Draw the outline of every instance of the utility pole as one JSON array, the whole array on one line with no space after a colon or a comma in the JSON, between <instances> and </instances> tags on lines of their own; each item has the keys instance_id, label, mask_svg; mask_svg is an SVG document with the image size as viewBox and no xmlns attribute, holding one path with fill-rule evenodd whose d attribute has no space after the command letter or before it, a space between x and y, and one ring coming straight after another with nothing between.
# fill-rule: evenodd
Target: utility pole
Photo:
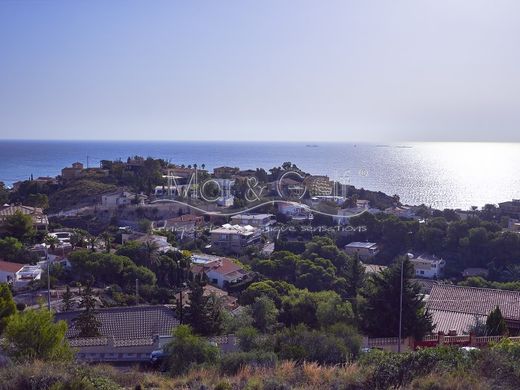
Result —
<instances>
[{"instance_id":1,"label":"utility pole","mask_svg":"<svg viewBox=\"0 0 520 390\"><path fill-rule=\"evenodd\" d=\"M402 352L401 351L402 328L402 321L403 293L403 283L404 263L404 258L401 262L400 286L400 295L399 316L399 325L398 346L398 353Z\"/></svg>"},{"instance_id":2,"label":"utility pole","mask_svg":"<svg viewBox=\"0 0 520 390\"><path fill-rule=\"evenodd\" d=\"M47 283L48 295L47 300L48 308L49 312L51 310L51 306L50 289L50 262L48 258L47 259Z\"/></svg>"},{"instance_id":3,"label":"utility pole","mask_svg":"<svg viewBox=\"0 0 520 390\"><path fill-rule=\"evenodd\" d=\"M136 306L140 305L139 304L139 281L136 277L135 282L135 288L136 292L135 290L136 298Z\"/></svg>"},{"instance_id":4,"label":"utility pole","mask_svg":"<svg viewBox=\"0 0 520 390\"><path fill-rule=\"evenodd\" d=\"M180 324L183 324L183 289L181 284L180 295L180 308L179 306L180 314Z\"/></svg>"}]
</instances>

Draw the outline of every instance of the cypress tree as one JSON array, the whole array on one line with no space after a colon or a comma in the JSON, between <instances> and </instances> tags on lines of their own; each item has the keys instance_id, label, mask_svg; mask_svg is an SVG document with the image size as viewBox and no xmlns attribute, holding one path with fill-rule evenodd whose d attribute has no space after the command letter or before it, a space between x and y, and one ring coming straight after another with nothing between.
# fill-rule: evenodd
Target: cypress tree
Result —
<instances>
[{"instance_id":1,"label":"cypress tree","mask_svg":"<svg viewBox=\"0 0 520 390\"><path fill-rule=\"evenodd\" d=\"M507 326L503 316L499 307L498 306L489 314L487 318L486 323L487 334L491 336L496 336L503 335L507 334Z\"/></svg>"},{"instance_id":2,"label":"cypress tree","mask_svg":"<svg viewBox=\"0 0 520 390\"><path fill-rule=\"evenodd\" d=\"M100 321L96 318L95 313L95 307L96 301L93 295L92 289L90 284L88 284L83 291L81 301L79 306L85 309L81 313L75 320L75 325L78 330L78 337L95 337L100 335L100 329L101 325Z\"/></svg>"}]
</instances>

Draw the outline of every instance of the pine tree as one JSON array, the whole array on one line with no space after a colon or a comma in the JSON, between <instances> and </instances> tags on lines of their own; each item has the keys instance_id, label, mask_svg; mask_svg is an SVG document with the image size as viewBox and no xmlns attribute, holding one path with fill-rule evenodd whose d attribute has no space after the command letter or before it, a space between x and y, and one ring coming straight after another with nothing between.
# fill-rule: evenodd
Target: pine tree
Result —
<instances>
[{"instance_id":1,"label":"pine tree","mask_svg":"<svg viewBox=\"0 0 520 390\"><path fill-rule=\"evenodd\" d=\"M95 307L96 301L93 295L92 289L90 284L88 284L83 291L81 301L79 307L85 308L80 315L76 318L75 322L75 326L78 331L78 337L95 337L100 335L100 329L101 325L100 321L96 318L95 313Z\"/></svg>"},{"instance_id":2,"label":"pine tree","mask_svg":"<svg viewBox=\"0 0 520 390\"><path fill-rule=\"evenodd\" d=\"M0 336L5 328L9 317L16 313L16 305L14 301L8 284L4 283L0 283Z\"/></svg>"},{"instance_id":3,"label":"pine tree","mask_svg":"<svg viewBox=\"0 0 520 390\"><path fill-rule=\"evenodd\" d=\"M190 325L197 334L204 335L209 335L218 333L222 322L220 301L216 297L204 296L204 292L203 287L204 283L198 275L190 284L189 305L184 311L184 322Z\"/></svg>"},{"instance_id":4,"label":"pine tree","mask_svg":"<svg viewBox=\"0 0 520 390\"><path fill-rule=\"evenodd\" d=\"M61 306L62 311L67 312L71 310L73 306L73 300L72 302L73 294L71 291L69 286L67 284L65 293L63 294L62 301L62 308Z\"/></svg>"},{"instance_id":5,"label":"pine tree","mask_svg":"<svg viewBox=\"0 0 520 390\"><path fill-rule=\"evenodd\" d=\"M350 298L355 298L360 290L364 282L365 278L365 271L364 267L357 254L350 258L347 264L347 292Z\"/></svg>"},{"instance_id":6,"label":"pine tree","mask_svg":"<svg viewBox=\"0 0 520 390\"><path fill-rule=\"evenodd\" d=\"M399 257L391 267L380 273L371 275L367 280L366 286L362 294L366 300L360 308L363 328L370 337L394 337L398 336L401 284L401 263L403 268L402 337L414 336L418 340L433 330L431 314L427 311L418 285L410 280L414 275L413 266L407 257Z\"/></svg>"},{"instance_id":7,"label":"pine tree","mask_svg":"<svg viewBox=\"0 0 520 390\"><path fill-rule=\"evenodd\" d=\"M486 323L487 334L491 336L498 336L507 334L507 326L503 316L499 307L497 305L496 308L489 314L487 318Z\"/></svg>"}]
</instances>

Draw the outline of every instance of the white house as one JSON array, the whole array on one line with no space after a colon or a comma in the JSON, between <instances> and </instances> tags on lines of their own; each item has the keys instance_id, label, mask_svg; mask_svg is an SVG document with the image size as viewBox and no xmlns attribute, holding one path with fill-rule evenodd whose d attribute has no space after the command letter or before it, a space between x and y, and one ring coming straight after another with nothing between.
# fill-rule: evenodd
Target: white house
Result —
<instances>
[{"instance_id":1,"label":"white house","mask_svg":"<svg viewBox=\"0 0 520 390\"><path fill-rule=\"evenodd\" d=\"M192 256L192 265L191 269L194 275L201 272L205 273L211 283L218 286L220 288L224 288L230 284L242 281L248 276L248 272L244 270L241 266L237 264L230 259L224 257L214 256L203 254L197 254Z\"/></svg>"},{"instance_id":2,"label":"white house","mask_svg":"<svg viewBox=\"0 0 520 390\"><path fill-rule=\"evenodd\" d=\"M22 264L4 261L0 261L0 283L8 283L13 284L17 278L17 273L25 266Z\"/></svg>"},{"instance_id":3,"label":"white house","mask_svg":"<svg viewBox=\"0 0 520 390\"><path fill-rule=\"evenodd\" d=\"M232 224L241 225L248 225L259 228L265 228L275 223L274 215L270 214L238 214L231 217Z\"/></svg>"},{"instance_id":4,"label":"white house","mask_svg":"<svg viewBox=\"0 0 520 390\"><path fill-rule=\"evenodd\" d=\"M15 287L25 287L31 282L35 280L40 280L42 275L43 271L39 266L25 265L17 273L17 277L15 283Z\"/></svg>"},{"instance_id":5,"label":"white house","mask_svg":"<svg viewBox=\"0 0 520 390\"><path fill-rule=\"evenodd\" d=\"M345 252L349 255L358 255L360 259L366 260L375 257L379 252L377 244L372 242L351 242L344 247Z\"/></svg>"},{"instance_id":6,"label":"white house","mask_svg":"<svg viewBox=\"0 0 520 390\"><path fill-rule=\"evenodd\" d=\"M277 203L278 212L287 216L294 220L298 221L311 220L313 219L313 215L311 210L309 206L305 204L294 202L289 201Z\"/></svg>"},{"instance_id":7,"label":"white house","mask_svg":"<svg viewBox=\"0 0 520 390\"><path fill-rule=\"evenodd\" d=\"M116 208L120 206L124 206L132 204L132 202L136 200L136 195L137 197L137 202L142 205L147 197L142 194L137 195L130 192L126 191L119 191L113 193L102 195L101 200L102 206L109 208Z\"/></svg>"},{"instance_id":8,"label":"white house","mask_svg":"<svg viewBox=\"0 0 520 390\"><path fill-rule=\"evenodd\" d=\"M437 278L441 275L446 263L444 260L433 255L423 254L416 256L413 254L409 253L408 256L412 265L414 266L415 274L418 277L433 279L433 278Z\"/></svg>"},{"instance_id":9,"label":"white house","mask_svg":"<svg viewBox=\"0 0 520 390\"><path fill-rule=\"evenodd\" d=\"M259 242L261 238L261 232L258 228L248 225L244 226L238 225L225 224L220 227L210 231L212 245L225 251L239 254L244 252L246 248Z\"/></svg>"}]
</instances>

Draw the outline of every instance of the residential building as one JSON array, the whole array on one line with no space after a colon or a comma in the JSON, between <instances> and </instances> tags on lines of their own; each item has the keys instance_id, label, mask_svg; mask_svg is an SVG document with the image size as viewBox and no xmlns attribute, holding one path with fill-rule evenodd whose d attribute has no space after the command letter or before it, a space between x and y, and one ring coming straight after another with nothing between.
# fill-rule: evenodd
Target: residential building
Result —
<instances>
[{"instance_id":1,"label":"residential building","mask_svg":"<svg viewBox=\"0 0 520 390\"><path fill-rule=\"evenodd\" d=\"M308 205L300 203L287 201L285 202L281 202L277 203L278 212L289 217L293 220L298 221L306 221L313 220L313 215L312 211Z\"/></svg>"},{"instance_id":2,"label":"residential building","mask_svg":"<svg viewBox=\"0 0 520 390\"><path fill-rule=\"evenodd\" d=\"M191 270L193 274L205 273L211 283L221 288L226 288L231 284L240 282L247 279L249 275L249 273L231 259L223 257L201 254L196 254L192 256L192 266Z\"/></svg>"},{"instance_id":3,"label":"residential building","mask_svg":"<svg viewBox=\"0 0 520 390\"><path fill-rule=\"evenodd\" d=\"M415 275L418 277L427 278L431 279L440 277L445 266L446 262L441 258L428 254L422 254L418 256L410 253L409 252L408 256L412 265L413 265L415 271Z\"/></svg>"},{"instance_id":4,"label":"residential building","mask_svg":"<svg viewBox=\"0 0 520 390\"><path fill-rule=\"evenodd\" d=\"M14 283L14 287L21 288L26 287L28 284L36 280L41 280L41 278L43 271L38 265L25 265L16 273L16 279Z\"/></svg>"},{"instance_id":5,"label":"residential building","mask_svg":"<svg viewBox=\"0 0 520 390\"><path fill-rule=\"evenodd\" d=\"M377 274L382 272L388 268L387 266L372 264L362 263L362 267L363 266L366 273L369 274Z\"/></svg>"},{"instance_id":6,"label":"residential building","mask_svg":"<svg viewBox=\"0 0 520 390\"><path fill-rule=\"evenodd\" d=\"M48 226L48 220L47 215L44 214L42 209L40 208L33 207L21 205L4 205L0 207L0 232L2 229L3 225L8 217L13 215L18 212L26 215L30 215L34 226L36 230L41 231L46 231Z\"/></svg>"},{"instance_id":7,"label":"residential building","mask_svg":"<svg viewBox=\"0 0 520 390\"><path fill-rule=\"evenodd\" d=\"M364 260L368 260L374 258L379 252L377 244L372 242L351 242L344 247L345 252L349 255L358 255L360 259Z\"/></svg>"},{"instance_id":8,"label":"residential building","mask_svg":"<svg viewBox=\"0 0 520 390\"><path fill-rule=\"evenodd\" d=\"M301 182L289 177L283 177L282 179L268 183L268 188L270 192L274 195L285 199L290 198L301 198L306 192L306 186Z\"/></svg>"},{"instance_id":9,"label":"residential building","mask_svg":"<svg viewBox=\"0 0 520 390\"><path fill-rule=\"evenodd\" d=\"M249 225L254 227L263 229L268 227L276 222L274 219L274 215L270 214L238 214L231 217L231 223L238 225Z\"/></svg>"},{"instance_id":10,"label":"residential building","mask_svg":"<svg viewBox=\"0 0 520 390\"><path fill-rule=\"evenodd\" d=\"M25 266L22 264L12 262L2 261L0 259L0 283L5 283L14 284L17 279L17 275L20 270Z\"/></svg>"},{"instance_id":11,"label":"residential building","mask_svg":"<svg viewBox=\"0 0 520 390\"><path fill-rule=\"evenodd\" d=\"M120 206L124 206L129 205L133 202L144 204L144 202L147 197L142 194L136 194L126 191L120 191L112 193L101 195L101 206L109 208L116 208Z\"/></svg>"},{"instance_id":12,"label":"residential building","mask_svg":"<svg viewBox=\"0 0 520 390\"><path fill-rule=\"evenodd\" d=\"M167 252L171 250L175 251L177 249L167 242L167 237L159 235L148 234L140 233L122 233L122 242L123 244L129 241L136 241L142 243L140 244L145 244L149 243L153 244L157 247L159 252Z\"/></svg>"},{"instance_id":13,"label":"residential building","mask_svg":"<svg viewBox=\"0 0 520 390\"><path fill-rule=\"evenodd\" d=\"M410 207L404 206L395 206L393 207L388 208L383 211L387 214L390 214L400 218L404 218L409 219L415 218L415 214L414 210Z\"/></svg>"},{"instance_id":14,"label":"residential building","mask_svg":"<svg viewBox=\"0 0 520 390\"><path fill-rule=\"evenodd\" d=\"M8 283L17 288L24 287L32 281L41 279L42 270L39 266L35 266L16 263L12 262L0 261L0 283Z\"/></svg>"},{"instance_id":15,"label":"residential building","mask_svg":"<svg viewBox=\"0 0 520 390\"><path fill-rule=\"evenodd\" d=\"M512 199L514 200L510 201L499 203L499 208L502 214L507 215L514 218L520 219L520 199Z\"/></svg>"},{"instance_id":16,"label":"residential building","mask_svg":"<svg viewBox=\"0 0 520 390\"><path fill-rule=\"evenodd\" d=\"M261 230L249 225L244 226L238 225L225 224L220 227L210 231L211 239L211 243L214 247L226 252L240 254L244 252L246 248L259 243L261 238Z\"/></svg>"},{"instance_id":17,"label":"residential building","mask_svg":"<svg viewBox=\"0 0 520 390\"><path fill-rule=\"evenodd\" d=\"M168 219L160 221L153 222L153 228L155 229L175 232L182 236L180 238L187 237L192 237L198 228L204 224L204 217L191 214L185 214L178 217Z\"/></svg>"},{"instance_id":18,"label":"residential building","mask_svg":"<svg viewBox=\"0 0 520 390\"><path fill-rule=\"evenodd\" d=\"M475 319L477 318L485 323L487 316L498 306L501 311L509 330L510 335L517 335L520 330L520 292L516 291L459 286L447 284L434 284L425 305L432 314L435 332L454 333L459 334L468 333L471 326L475 323Z\"/></svg>"},{"instance_id":19,"label":"residential building","mask_svg":"<svg viewBox=\"0 0 520 390\"><path fill-rule=\"evenodd\" d=\"M343 205L345 203L346 199L346 198L342 196L326 195L317 195L319 196L315 196L311 197L311 202L316 205L317 205L323 202L329 202L334 203L339 206Z\"/></svg>"},{"instance_id":20,"label":"residential building","mask_svg":"<svg viewBox=\"0 0 520 390\"><path fill-rule=\"evenodd\" d=\"M220 167L214 168L213 173L216 178L230 178L236 175L240 172L240 168L236 167L229 167L224 166Z\"/></svg>"},{"instance_id":21,"label":"residential building","mask_svg":"<svg viewBox=\"0 0 520 390\"><path fill-rule=\"evenodd\" d=\"M341 209L337 211L337 215L333 216L333 221L339 225L347 225L350 223L349 220L350 218L361 215L365 212L372 214L376 214L380 212L379 209L360 207L354 207L350 208Z\"/></svg>"},{"instance_id":22,"label":"residential building","mask_svg":"<svg viewBox=\"0 0 520 390\"><path fill-rule=\"evenodd\" d=\"M171 338L172 330L179 325L173 306L160 305L154 306L144 305L140 306L116 307L97 309L95 315L100 324L100 336L92 338L78 338L78 330L75 325L75 320L83 311L75 311L58 313L54 316L56 321L63 320L69 324L66 336L71 346L75 348L77 359L81 361L100 362L148 362L151 352L162 347L161 340Z\"/></svg>"},{"instance_id":23,"label":"residential building","mask_svg":"<svg viewBox=\"0 0 520 390\"><path fill-rule=\"evenodd\" d=\"M67 167L63 168L61 172L61 176L64 180L68 180L80 177L82 174L84 168L83 164L79 162L74 162L71 167Z\"/></svg>"},{"instance_id":24,"label":"residential building","mask_svg":"<svg viewBox=\"0 0 520 390\"><path fill-rule=\"evenodd\" d=\"M334 188L334 182L330 180L328 176L322 176L312 175L305 178L303 182L307 189L310 196L328 196L333 194Z\"/></svg>"}]
</instances>

